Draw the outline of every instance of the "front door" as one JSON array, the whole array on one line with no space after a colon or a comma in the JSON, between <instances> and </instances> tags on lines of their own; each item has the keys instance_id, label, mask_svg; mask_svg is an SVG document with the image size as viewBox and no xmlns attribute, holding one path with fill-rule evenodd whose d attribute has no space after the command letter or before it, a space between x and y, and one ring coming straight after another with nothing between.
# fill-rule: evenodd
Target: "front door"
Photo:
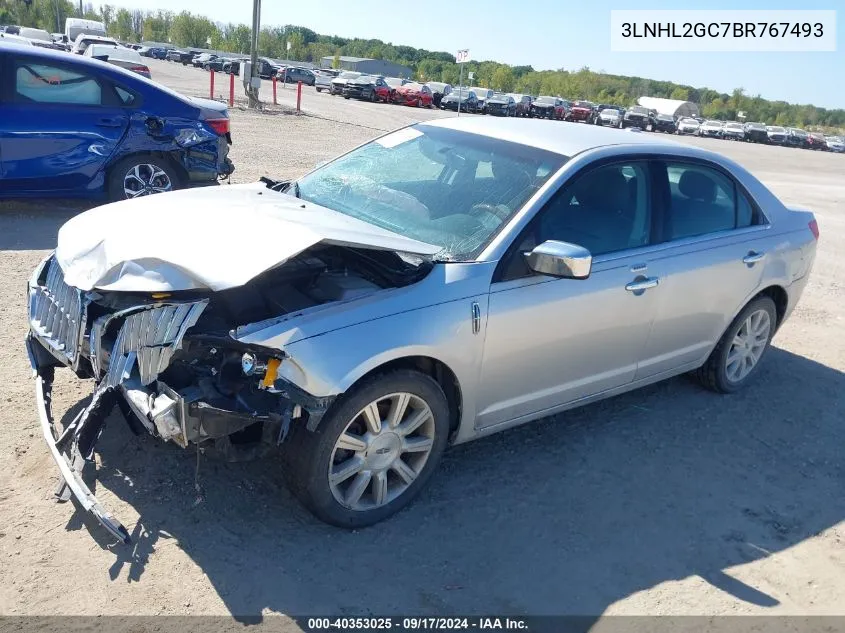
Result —
<instances>
[{"instance_id":1,"label":"front door","mask_svg":"<svg viewBox=\"0 0 845 633\"><path fill-rule=\"evenodd\" d=\"M0 128L0 143L3 159L3 190L16 193L69 191L84 188L104 166L125 134L129 121L128 111L113 103L118 99L112 86L87 69L38 58L16 57L8 56L15 65L11 74L12 87L8 93L10 101L3 105L5 122Z\"/></svg>"},{"instance_id":2,"label":"front door","mask_svg":"<svg viewBox=\"0 0 845 633\"><path fill-rule=\"evenodd\" d=\"M644 255L651 240L652 205L647 162L634 160L600 166L578 175L558 192L534 219L500 263L491 286L484 354L480 379L477 428L493 426L546 411L632 382L644 349L655 312L660 287L649 277L649 262ZM545 240L565 241L583 246L594 254L593 270L588 280L560 279L530 273L522 254Z\"/></svg>"}]
</instances>

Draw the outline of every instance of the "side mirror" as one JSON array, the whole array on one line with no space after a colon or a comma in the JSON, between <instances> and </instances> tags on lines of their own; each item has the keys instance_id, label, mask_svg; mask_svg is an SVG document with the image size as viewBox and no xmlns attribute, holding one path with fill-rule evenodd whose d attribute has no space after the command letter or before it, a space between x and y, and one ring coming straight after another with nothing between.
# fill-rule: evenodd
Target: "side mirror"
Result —
<instances>
[{"instance_id":1,"label":"side mirror","mask_svg":"<svg viewBox=\"0 0 845 633\"><path fill-rule=\"evenodd\" d=\"M525 254L526 260L530 269L537 273L561 278L586 279L590 276L592 261L592 254L585 248L567 242L548 240L535 247L531 252Z\"/></svg>"}]
</instances>

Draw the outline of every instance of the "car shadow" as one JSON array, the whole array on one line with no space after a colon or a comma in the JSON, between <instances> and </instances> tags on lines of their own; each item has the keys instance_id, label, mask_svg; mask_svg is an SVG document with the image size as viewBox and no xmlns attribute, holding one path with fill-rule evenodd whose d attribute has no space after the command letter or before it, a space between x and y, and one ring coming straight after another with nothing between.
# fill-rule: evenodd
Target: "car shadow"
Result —
<instances>
[{"instance_id":1,"label":"car shadow","mask_svg":"<svg viewBox=\"0 0 845 633\"><path fill-rule=\"evenodd\" d=\"M70 218L101 203L84 200L0 200L0 250L46 250L55 248L58 229Z\"/></svg>"},{"instance_id":2,"label":"car shadow","mask_svg":"<svg viewBox=\"0 0 845 633\"><path fill-rule=\"evenodd\" d=\"M777 588L749 586L732 569L794 546L843 520L845 508L841 493L845 373L781 349L773 347L755 383L740 394L720 397L682 377L449 450L431 484L411 506L389 521L366 529L347 531L320 524L290 497L274 460L245 464L221 464L146 437L133 437L116 413L97 450L102 461L97 484L133 506L142 519L131 530L134 545L116 547L100 527L84 519L96 541L115 552L112 579L124 570L130 580L141 580L151 555L166 540L176 544L200 566L231 613L245 621L259 620L264 609L291 615L443 614L578 615L597 617L617 601L665 582L699 577L738 604L766 610L786 598Z\"/></svg>"}]
</instances>

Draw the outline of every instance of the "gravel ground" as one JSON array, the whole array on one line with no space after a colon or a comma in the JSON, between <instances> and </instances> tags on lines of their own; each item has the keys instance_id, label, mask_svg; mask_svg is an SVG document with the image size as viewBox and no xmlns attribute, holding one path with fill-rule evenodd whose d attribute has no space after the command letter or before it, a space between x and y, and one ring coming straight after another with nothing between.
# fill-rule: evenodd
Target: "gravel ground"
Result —
<instances>
[{"instance_id":1,"label":"gravel ground","mask_svg":"<svg viewBox=\"0 0 845 633\"><path fill-rule=\"evenodd\" d=\"M223 465L145 437L133 438L119 418L110 419L97 453L96 495L132 531L134 546L117 545L69 504L58 505L50 498L59 478L40 436L23 342L26 331L24 283L35 264L54 244L57 228L85 204L0 202L0 448L5 467L0 473L0 614L364 614L368 613L649 614L845 614L845 514L843 461L845 394L845 275L844 156L703 139L683 139L728 154L755 172L786 202L815 209L822 235L813 277L796 312L779 334L755 385L736 396L717 396L681 378L450 450L429 489L410 508L386 523L351 533L319 524L289 496L274 461ZM310 116L232 111L234 182L251 182L261 175L290 177L387 129L442 112L346 101L308 91L303 104ZM175 88L200 94L207 74L163 62L153 62L153 75ZM92 388L59 371L55 411L68 417L77 412Z\"/></svg>"}]
</instances>

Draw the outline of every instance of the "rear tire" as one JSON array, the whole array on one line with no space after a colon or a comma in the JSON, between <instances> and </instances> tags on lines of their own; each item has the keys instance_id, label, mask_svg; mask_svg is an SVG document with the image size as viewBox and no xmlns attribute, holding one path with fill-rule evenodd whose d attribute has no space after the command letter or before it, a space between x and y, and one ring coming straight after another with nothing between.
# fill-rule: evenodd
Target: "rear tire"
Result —
<instances>
[{"instance_id":1,"label":"rear tire","mask_svg":"<svg viewBox=\"0 0 845 633\"><path fill-rule=\"evenodd\" d=\"M179 173L173 164L168 160L160 157L147 154L141 154L125 158L115 163L109 171L107 183L107 189L110 200L117 201L180 189L182 184ZM132 196L127 190L133 190L147 189L147 193L140 193L136 196ZM134 177L136 173L140 178Z\"/></svg>"},{"instance_id":2,"label":"rear tire","mask_svg":"<svg viewBox=\"0 0 845 633\"><path fill-rule=\"evenodd\" d=\"M318 518L330 524L347 528L359 528L374 524L395 514L413 500L430 479L446 447L450 429L448 404L442 389L431 377L412 370L399 370L370 378L340 397L313 433L300 424L294 423L289 440L282 445L286 477L292 493ZM388 423L389 413L400 395L406 398L406 413L397 427ZM374 433L367 414L374 410L381 422L379 433ZM426 419L406 434L399 430L418 416ZM418 446L411 452L406 450L413 442Z\"/></svg>"},{"instance_id":3,"label":"rear tire","mask_svg":"<svg viewBox=\"0 0 845 633\"><path fill-rule=\"evenodd\" d=\"M723 335L703 366L696 370L695 375L699 382L707 388L720 393L733 393L745 387L755 377L777 327L777 313L774 301L767 296L761 296L751 301L732 322Z\"/></svg>"}]
</instances>

